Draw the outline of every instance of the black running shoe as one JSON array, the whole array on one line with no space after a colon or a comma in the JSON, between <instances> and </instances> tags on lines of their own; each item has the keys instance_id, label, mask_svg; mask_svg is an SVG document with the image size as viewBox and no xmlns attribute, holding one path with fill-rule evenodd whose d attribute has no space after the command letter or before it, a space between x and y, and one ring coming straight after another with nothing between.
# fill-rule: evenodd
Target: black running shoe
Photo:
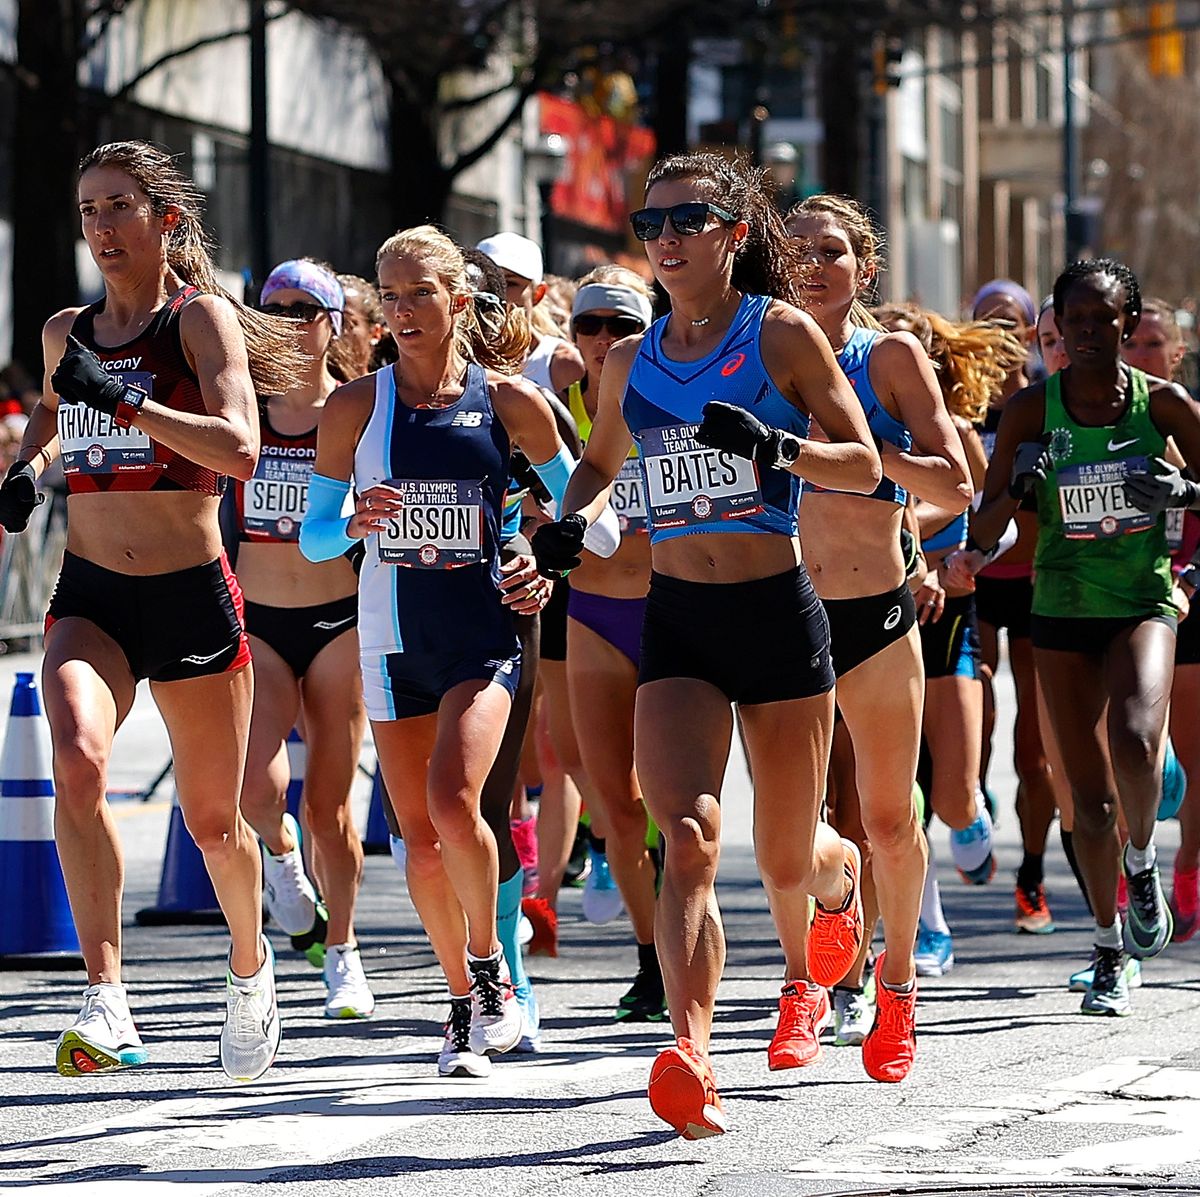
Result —
<instances>
[{"instance_id":1,"label":"black running shoe","mask_svg":"<svg viewBox=\"0 0 1200 1197\"><path fill-rule=\"evenodd\" d=\"M1144 960L1157 955L1170 942L1173 931L1172 915L1161 886L1158 865L1134 874L1129 872L1123 856L1122 867L1128 887L1129 907L1124 927L1124 946L1131 956Z\"/></svg>"},{"instance_id":2,"label":"black running shoe","mask_svg":"<svg viewBox=\"0 0 1200 1197\"><path fill-rule=\"evenodd\" d=\"M614 1016L617 1021L640 1022L662 1022L668 1018L663 982L660 971L640 968L630 989L620 1000Z\"/></svg>"},{"instance_id":3,"label":"black running shoe","mask_svg":"<svg viewBox=\"0 0 1200 1197\"><path fill-rule=\"evenodd\" d=\"M1094 948L1095 958L1093 980L1082 1000L1081 1012L1085 1014L1122 1017L1130 1014L1130 1006L1128 984L1125 974L1126 961L1123 950L1098 946Z\"/></svg>"},{"instance_id":4,"label":"black running shoe","mask_svg":"<svg viewBox=\"0 0 1200 1197\"><path fill-rule=\"evenodd\" d=\"M587 849L590 837L589 829L584 824L579 824L569 858L563 874L563 884L574 887L583 886L591 866L590 856Z\"/></svg>"}]
</instances>

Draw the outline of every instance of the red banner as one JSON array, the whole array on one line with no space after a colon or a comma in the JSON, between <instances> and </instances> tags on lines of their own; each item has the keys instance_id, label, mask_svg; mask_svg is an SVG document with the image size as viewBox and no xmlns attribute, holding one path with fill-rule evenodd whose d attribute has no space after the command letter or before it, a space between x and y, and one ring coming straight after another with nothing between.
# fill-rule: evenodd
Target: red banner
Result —
<instances>
[{"instance_id":1,"label":"red banner","mask_svg":"<svg viewBox=\"0 0 1200 1197\"><path fill-rule=\"evenodd\" d=\"M539 96L542 133L561 135L569 146L563 178L555 183L551 197L551 209L556 216L610 233L625 230L630 204L631 184L638 187L655 149L654 133L648 128L618 121L606 115L590 115L577 103L544 93Z\"/></svg>"}]
</instances>

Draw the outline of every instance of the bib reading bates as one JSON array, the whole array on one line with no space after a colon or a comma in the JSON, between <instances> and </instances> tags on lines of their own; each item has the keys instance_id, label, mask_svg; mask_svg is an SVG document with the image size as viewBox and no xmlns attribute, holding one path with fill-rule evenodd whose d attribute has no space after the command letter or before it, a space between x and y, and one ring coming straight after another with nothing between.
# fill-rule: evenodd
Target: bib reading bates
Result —
<instances>
[{"instance_id":1,"label":"bib reading bates","mask_svg":"<svg viewBox=\"0 0 1200 1197\"><path fill-rule=\"evenodd\" d=\"M698 443L694 438L699 425L677 425L672 427L647 429L642 433L642 456L646 478L648 503L655 528L660 529L700 525L711 521L734 520L761 513L763 505L755 463L732 453L714 450Z\"/></svg>"}]
</instances>

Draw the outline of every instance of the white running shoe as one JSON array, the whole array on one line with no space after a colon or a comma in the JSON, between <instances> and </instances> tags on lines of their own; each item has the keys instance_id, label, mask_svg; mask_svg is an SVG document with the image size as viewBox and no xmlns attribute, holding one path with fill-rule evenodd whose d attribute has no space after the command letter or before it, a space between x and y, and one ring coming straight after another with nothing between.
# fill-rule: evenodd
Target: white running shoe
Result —
<instances>
[{"instance_id":1,"label":"white running shoe","mask_svg":"<svg viewBox=\"0 0 1200 1197\"><path fill-rule=\"evenodd\" d=\"M597 851L589 845L591 868L586 878L582 900L582 910L585 918L592 924L602 925L617 919L624 911L623 900L610 870L606 855Z\"/></svg>"},{"instance_id":2,"label":"white running shoe","mask_svg":"<svg viewBox=\"0 0 1200 1197\"><path fill-rule=\"evenodd\" d=\"M527 977L522 985L513 988L522 1014L522 1026L520 1038L514 1050L520 1054L541 1052L540 1009L530 980Z\"/></svg>"},{"instance_id":3,"label":"white running shoe","mask_svg":"<svg viewBox=\"0 0 1200 1197\"><path fill-rule=\"evenodd\" d=\"M472 1020L470 1036L470 1048L478 1055L503 1053L512 1049L520 1039L523 1027L523 1015L502 950L498 950L492 957L482 959L468 958L468 966L472 981Z\"/></svg>"},{"instance_id":4,"label":"white running shoe","mask_svg":"<svg viewBox=\"0 0 1200 1197\"><path fill-rule=\"evenodd\" d=\"M359 950L356 945L343 944L339 945L326 945L324 964L324 976L328 992L323 1016L332 1019L365 1019L371 1017L375 1008L375 1000L364 973Z\"/></svg>"},{"instance_id":5,"label":"white running shoe","mask_svg":"<svg viewBox=\"0 0 1200 1197\"><path fill-rule=\"evenodd\" d=\"M128 1006L125 987L119 984L100 983L84 989L82 1009L73 1024L59 1036L56 1049L56 1068L61 1075L73 1077L142 1064L148 1060L148 1053L141 1040Z\"/></svg>"},{"instance_id":6,"label":"white running shoe","mask_svg":"<svg viewBox=\"0 0 1200 1197\"><path fill-rule=\"evenodd\" d=\"M863 992L836 988L832 991L834 1011L834 1043L839 1046L860 1046L870 1030L874 1019L874 1007Z\"/></svg>"},{"instance_id":7,"label":"white running shoe","mask_svg":"<svg viewBox=\"0 0 1200 1197\"><path fill-rule=\"evenodd\" d=\"M473 998L469 997L452 997L450 1014L445 1027L445 1038L438 1060L439 1076L483 1078L491 1074L491 1062L488 1056L476 1054L471 1048Z\"/></svg>"},{"instance_id":8,"label":"white running shoe","mask_svg":"<svg viewBox=\"0 0 1200 1197\"><path fill-rule=\"evenodd\" d=\"M285 813L282 820L294 840L294 847L291 851L277 855L271 853L263 843L263 894L269 915L284 933L290 936L300 936L314 928L317 912L317 897L314 887L305 872L301 848L301 834L299 826L291 814Z\"/></svg>"},{"instance_id":9,"label":"white running shoe","mask_svg":"<svg viewBox=\"0 0 1200 1197\"><path fill-rule=\"evenodd\" d=\"M531 942L534 937L534 928L528 917L522 912L519 917L517 928L517 940L518 946L524 949Z\"/></svg>"},{"instance_id":10,"label":"white running shoe","mask_svg":"<svg viewBox=\"0 0 1200 1197\"><path fill-rule=\"evenodd\" d=\"M268 940L261 936L266 961L252 978L236 978L230 969L227 973L227 1014L220 1038L220 1054L222 1067L231 1080L254 1081L264 1075L274 1061L281 1036L281 1030L274 983L274 955Z\"/></svg>"}]
</instances>

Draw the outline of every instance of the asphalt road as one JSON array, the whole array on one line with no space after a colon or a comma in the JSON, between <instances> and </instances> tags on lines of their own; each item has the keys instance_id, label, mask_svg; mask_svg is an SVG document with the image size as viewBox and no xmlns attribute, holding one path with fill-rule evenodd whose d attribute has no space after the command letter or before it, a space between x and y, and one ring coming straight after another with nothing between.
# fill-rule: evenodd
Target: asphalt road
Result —
<instances>
[{"instance_id":1,"label":"asphalt road","mask_svg":"<svg viewBox=\"0 0 1200 1197\"><path fill-rule=\"evenodd\" d=\"M416 1197L501 1189L527 1195L732 1195L758 1197L945 1183L957 1188L1019 1181L1200 1182L1200 945L1177 945L1152 964L1127 1020L1087 1020L1064 981L1088 954L1089 924L1056 843L1048 859L1051 902L1060 930L1046 938L1013 934L1011 877L1019 857L1007 745L1000 746L993 782L1001 801L1000 872L991 887L969 890L950 876L944 828L934 828L959 965L945 978L922 982L917 1066L905 1084L885 1087L866 1078L857 1049L828 1047L819 1063L794 1073L770 1073L765 1064L782 964L749 849L749 789L743 766L735 760L726 784L727 823L720 892L731 948L717 1016L714 1062L731 1129L723 1138L683 1143L651 1115L644 1096L649 1064L670 1036L665 1026L619 1027L609 1015L633 968L626 922L595 928L582 921L578 891L564 892L561 956L531 962L544 1020L545 1051L537 1057L502 1058L488 1081L443 1081L434 1075L444 991L391 858L369 857L359 920L364 959L380 1005L373 1021L357 1025L323 1021L321 975L277 940L284 1038L277 1064L262 1082L244 1087L226 1081L216 1063L226 941L219 928L137 928L131 913L154 898L170 796L169 782L150 801L115 804L129 859L125 977L152 1063L124 1073L68 1081L53 1071L53 1040L74 1015L84 980L74 973L0 971L0 1192L134 1195L402 1193ZM165 739L144 694L119 742L113 783L140 789L166 759ZM1178 839L1171 823L1159 839L1169 863ZM20 662L0 658L0 685Z\"/></svg>"}]
</instances>

